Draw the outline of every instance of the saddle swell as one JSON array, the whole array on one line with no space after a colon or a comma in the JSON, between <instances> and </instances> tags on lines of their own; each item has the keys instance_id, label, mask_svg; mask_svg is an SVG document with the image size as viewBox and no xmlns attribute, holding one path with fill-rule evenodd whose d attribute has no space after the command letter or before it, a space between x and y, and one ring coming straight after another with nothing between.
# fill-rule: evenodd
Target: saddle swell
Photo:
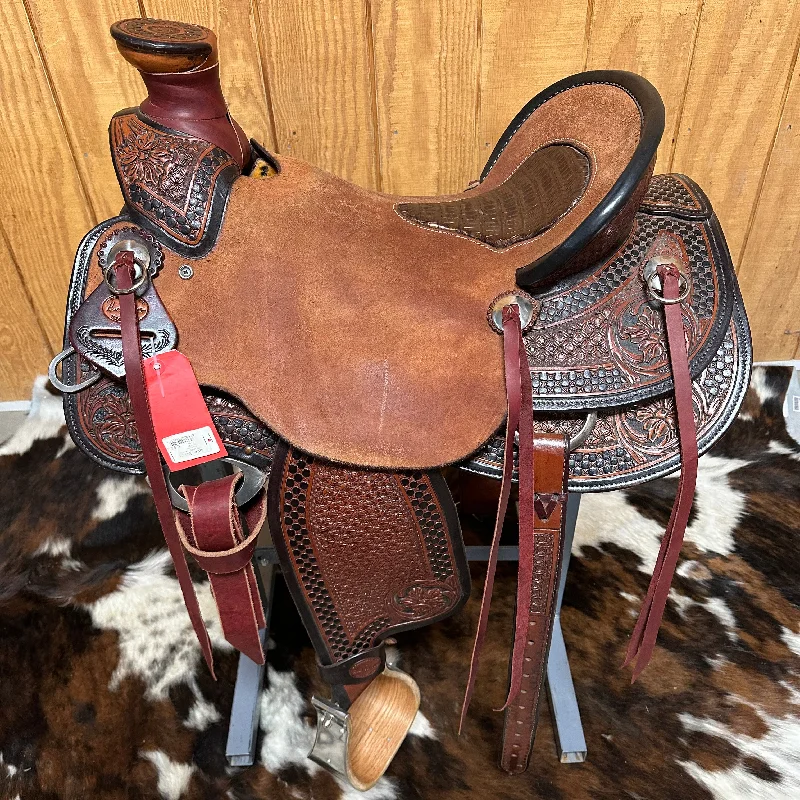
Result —
<instances>
[{"instance_id":1,"label":"saddle swell","mask_svg":"<svg viewBox=\"0 0 800 800\"><path fill-rule=\"evenodd\" d=\"M216 39L200 26L143 19L117 22L111 31L123 56L141 71L149 96L139 107L118 112L111 121L109 142L126 209L87 234L77 252L68 298L64 351L51 365L51 379L64 390L68 428L79 447L108 468L148 475L193 623L210 667L213 659L184 559L187 549L210 576L227 639L256 661L263 661L258 628L263 624L249 555L266 524L333 698L314 700L320 727L311 757L364 790L376 782L401 743L420 701L414 680L387 664L383 640L396 632L432 623L458 611L469 595L469 575L456 510L439 468L450 463L503 481L462 724L486 627L498 544L513 481L519 481L520 561L516 621L501 764L508 772L526 769L535 730L562 558L567 491L597 491L632 485L683 467L678 496L628 656L638 674L650 658L691 504L697 456L721 435L742 403L752 357L747 321L724 237L705 194L684 175L651 176L665 115L658 92L644 79L625 72L592 71L564 79L532 99L509 125L474 187L443 197L396 197L362 189L303 162L250 145L229 113L219 87ZM244 473L194 485L183 471L164 481L143 377L173 362L157 356L176 348L190 361L220 443ZM361 747L382 755L364 765Z\"/></svg>"}]
</instances>

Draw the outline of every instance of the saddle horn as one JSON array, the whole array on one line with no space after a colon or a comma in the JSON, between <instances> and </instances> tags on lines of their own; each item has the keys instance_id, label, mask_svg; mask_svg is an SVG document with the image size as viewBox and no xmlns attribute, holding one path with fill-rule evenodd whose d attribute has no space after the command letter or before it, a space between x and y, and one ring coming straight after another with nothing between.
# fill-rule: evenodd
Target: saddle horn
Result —
<instances>
[{"instance_id":1,"label":"saddle horn","mask_svg":"<svg viewBox=\"0 0 800 800\"><path fill-rule=\"evenodd\" d=\"M110 29L122 57L139 70L148 91L148 97L139 107L139 111L149 119L167 128L211 142L230 154L242 170L250 160L250 148L246 135L229 113L220 85L217 40L213 31L199 25L151 18L133 18L115 22Z\"/></svg>"}]
</instances>

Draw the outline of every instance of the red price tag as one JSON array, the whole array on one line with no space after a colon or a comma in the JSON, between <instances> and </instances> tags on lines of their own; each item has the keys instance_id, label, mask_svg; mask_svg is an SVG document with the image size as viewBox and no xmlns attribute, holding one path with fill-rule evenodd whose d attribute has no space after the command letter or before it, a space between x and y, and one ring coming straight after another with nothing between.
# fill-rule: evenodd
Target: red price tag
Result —
<instances>
[{"instance_id":1,"label":"red price tag","mask_svg":"<svg viewBox=\"0 0 800 800\"><path fill-rule=\"evenodd\" d=\"M184 469L227 456L227 452L212 421L189 360L177 350L171 350L143 360L145 380L154 428L160 451L171 471Z\"/></svg>"}]
</instances>

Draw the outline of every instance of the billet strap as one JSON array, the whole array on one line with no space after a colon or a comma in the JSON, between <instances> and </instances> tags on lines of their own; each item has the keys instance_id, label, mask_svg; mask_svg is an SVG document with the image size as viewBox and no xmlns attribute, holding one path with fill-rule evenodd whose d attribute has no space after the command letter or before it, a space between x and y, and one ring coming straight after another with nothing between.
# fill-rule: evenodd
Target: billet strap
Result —
<instances>
[{"instance_id":1,"label":"billet strap","mask_svg":"<svg viewBox=\"0 0 800 800\"><path fill-rule=\"evenodd\" d=\"M632 677L633 683L650 661L679 556L695 492L698 464L697 435L692 396L692 387L680 300L680 273L674 265L664 265L657 269L661 279L666 331L670 362L674 385L674 393L681 461L681 471L677 494L662 542L653 575L627 650L624 667L635 661Z\"/></svg>"},{"instance_id":2,"label":"billet strap","mask_svg":"<svg viewBox=\"0 0 800 800\"><path fill-rule=\"evenodd\" d=\"M119 296L121 334L127 386L145 464L158 516L173 563L188 613L210 672L215 677L211 644L202 616L181 543L165 478L163 473L145 385L138 319L135 303L135 292L131 291L134 278L133 251L121 251L115 258L114 267L116 284L122 292Z\"/></svg>"},{"instance_id":3,"label":"billet strap","mask_svg":"<svg viewBox=\"0 0 800 800\"><path fill-rule=\"evenodd\" d=\"M525 551L533 568L527 582L526 601L518 601L516 616L517 622L516 646L522 633L522 647L512 668L512 677L516 669L520 683L515 687L512 678L513 699L508 701L505 713L502 749L500 767L510 773L524 772L527 768L538 719L540 703L554 621L564 544L567 492L568 440L562 434L539 434L533 440L533 473L535 477L533 489L533 534L520 543L520 552ZM524 580L520 573L519 584Z\"/></svg>"},{"instance_id":4,"label":"billet strap","mask_svg":"<svg viewBox=\"0 0 800 800\"><path fill-rule=\"evenodd\" d=\"M258 663L264 664L264 656L258 632L266 623L253 567L251 562L257 538L266 517L266 496L263 492L242 511L236 506L235 491L242 474L228 476L193 487L181 487L189 506L188 515L173 509L161 464L144 377L139 327L133 291L134 265L133 252L123 251L116 256L114 267L117 285L120 289L120 321L126 381L149 480L158 515L188 612L209 669L214 677L213 657L210 640L202 616L183 549L189 551L208 574L226 639L236 648Z\"/></svg>"},{"instance_id":5,"label":"billet strap","mask_svg":"<svg viewBox=\"0 0 800 800\"><path fill-rule=\"evenodd\" d=\"M508 411L501 491L468 680L459 727L460 733L470 703L487 626L501 534L509 500L514 464L514 440L518 433L519 527L519 559L514 639L510 663L510 685L504 706L506 710L501 767L510 772L523 772L527 767L535 730L553 623L563 544L569 443L565 436L554 434L534 434L532 397L529 364L524 344L518 305L510 304L503 308L502 321Z\"/></svg>"},{"instance_id":6,"label":"billet strap","mask_svg":"<svg viewBox=\"0 0 800 800\"><path fill-rule=\"evenodd\" d=\"M188 502L189 513L176 512L179 533L184 547L208 574L226 640L234 647L259 665L265 663L259 630L267 627L252 561L257 539L266 516L266 497L263 491L242 514L236 504L235 492L242 475L237 473L195 486L182 486L181 490Z\"/></svg>"}]
</instances>

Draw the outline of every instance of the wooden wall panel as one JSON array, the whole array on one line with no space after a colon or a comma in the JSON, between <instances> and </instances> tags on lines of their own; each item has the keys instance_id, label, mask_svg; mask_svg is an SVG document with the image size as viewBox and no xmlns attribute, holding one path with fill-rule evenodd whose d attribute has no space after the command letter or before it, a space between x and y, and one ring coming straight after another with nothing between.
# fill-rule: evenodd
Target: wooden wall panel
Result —
<instances>
[{"instance_id":1,"label":"wooden wall panel","mask_svg":"<svg viewBox=\"0 0 800 800\"><path fill-rule=\"evenodd\" d=\"M374 0L373 11L380 171L383 191L404 194L438 194L459 191L479 174L475 123L479 83L479 57L478 44L479 0Z\"/></svg>"},{"instance_id":2,"label":"wooden wall panel","mask_svg":"<svg viewBox=\"0 0 800 800\"><path fill-rule=\"evenodd\" d=\"M480 38L481 58L481 78L478 132L481 169L508 124L524 105L537 93L559 79L583 69L585 64L588 5L586 0L558 0L534 3L529 0L482 0Z\"/></svg>"},{"instance_id":3,"label":"wooden wall panel","mask_svg":"<svg viewBox=\"0 0 800 800\"><path fill-rule=\"evenodd\" d=\"M82 236L92 224L92 219L56 104L52 96L22 0L3 0L0 4L0 93L4 100L3 131L0 140L0 216L11 250L52 350L57 353L61 348L66 293L74 252ZM17 310L2 302L0 312L4 324L14 324ZM2 268L4 282L11 280L6 263Z\"/></svg>"},{"instance_id":4,"label":"wooden wall panel","mask_svg":"<svg viewBox=\"0 0 800 800\"><path fill-rule=\"evenodd\" d=\"M798 177L800 173L800 63L797 62L760 195L739 269L739 279L752 328L756 359L781 359L800 358L800 203L798 199Z\"/></svg>"},{"instance_id":5,"label":"wooden wall panel","mask_svg":"<svg viewBox=\"0 0 800 800\"><path fill-rule=\"evenodd\" d=\"M735 262L738 266L747 229L758 195L766 161L769 157L797 47L800 30L800 3L771 0L705 0L671 169L688 174L702 186L709 196L723 225Z\"/></svg>"},{"instance_id":6,"label":"wooden wall panel","mask_svg":"<svg viewBox=\"0 0 800 800\"><path fill-rule=\"evenodd\" d=\"M222 87L231 113L249 137L254 138L270 150L275 147L265 84L263 78L255 16L251 0L141 0L147 16L185 21L211 28L217 35L220 57L220 71Z\"/></svg>"},{"instance_id":7,"label":"wooden wall panel","mask_svg":"<svg viewBox=\"0 0 800 800\"><path fill-rule=\"evenodd\" d=\"M374 114L375 84L370 5L360 0L258 0L256 7L259 21L260 43L271 98L278 151L297 156L364 186L378 186L378 164Z\"/></svg>"},{"instance_id":8,"label":"wooden wall panel","mask_svg":"<svg viewBox=\"0 0 800 800\"><path fill-rule=\"evenodd\" d=\"M46 369L49 360L53 354L49 348L25 289L4 236L0 230L0 296L4 310L0 318L0 402L27 399L30 395L32 378Z\"/></svg>"},{"instance_id":9,"label":"wooden wall panel","mask_svg":"<svg viewBox=\"0 0 800 800\"><path fill-rule=\"evenodd\" d=\"M690 67L702 0L652 0L648 2L633 0L594 0L587 55L587 69L623 69L643 75L656 87L664 100L666 115L664 135L659 149L656 171L664 172L669 165L678 125L678 120Z\"/></svg>"},{"instance_id":10,"label":"wooden wall panel","mask_svg":"<svg viewBox=\"0 0 800 800\"><path fill-rule=\"evenodd\" d=\"M93 220L97 222L118 214L123 202L109 155L108 126L112 115L122 108L139 104L145 93L138 73L122 59L109 33L109 27L114 21L140 15L138 0L94 0L91 15L84 4L68 0L26 0L30 16L63 118L77 167L90 204Z\"/></svg>"}]
</instances>

